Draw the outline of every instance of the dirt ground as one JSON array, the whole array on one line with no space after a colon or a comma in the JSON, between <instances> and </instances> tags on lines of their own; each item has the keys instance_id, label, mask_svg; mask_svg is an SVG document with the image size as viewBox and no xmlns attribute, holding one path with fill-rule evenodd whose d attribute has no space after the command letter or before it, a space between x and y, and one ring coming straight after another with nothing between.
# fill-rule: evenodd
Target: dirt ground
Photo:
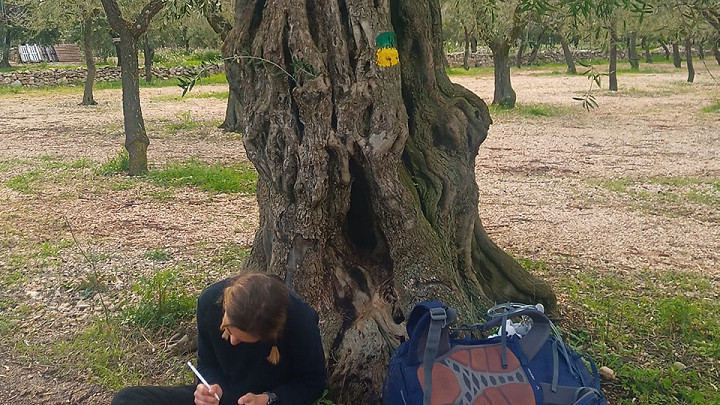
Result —
<instances>
[{"instance_id":1,"label":"dirt ground","mask_svg":"<svg viewBox=\"0 0 720 405\"><path fill-rule=\"evenodd\" d=\"M563 270L590 268L611 272L636 272L648 268L699 272L710 276L720 286L720 209L715 205L681 205L682 215L659 214L657 209L644 208L628 194L608 192L593 179L644 179L656 177L720 178L720 114L700 112L702 108L720 102L720 69L707 63L709 71L700 63L694 85L685 83L687 72L660 65L669 73L626 74L619 77L620 92L594 91L600 107L587 113L572 97L584 93L590 85L587 77L544 74L537 71L513 70L512 82L520 105L555 106L561 114L539 117L503 113L495 115L488 138L481 146L477 160L477 179L480 190L479 211L486 229L500 246L518 256L546 262ZM78 106L81 95L33 93L0 96L0 233L0 271L6 271L13 256L49 241L73 238L95 252L106 253L109 258L100 262L97 271L112 275L112 289L129 289L139 272L153 270L141 258L149 246L172 251L174 260L193 262L231 242L248 247L257 224L257 210L253 196L213 196L197 191L175 191L171 199L146 198L143 186L126 189L109 189L102 183L70 178L24 193L7 186L7 182L32 171L32 163L53 161L74 162L84 158L100 164L119 153L123 140L120 90L95 91L96 107ZM142 106L151 142L148 155L152 166L194 158L204 161L229 162L244 158L241 137L214 128L224 117L225 99L193 96L178 101L179 88L142 89ZM74 284L90 272L77 251L62 249L59 263L40 272L28 267L23 283L10 284L2 294L37 308L12 332L37 345L48 344L61 334L71 334L100 311L98 300L83 300L59 287ZM72 378L57 373L53 366L13 350L12 339L0 338L0 404L109 404L111 393L82 379L82 369ZM491 103L493 88L492 77L454 79ZM193 95L227 91L225 86L198 86L193 91ZM642 181L642 191L663 194L665 185ZM172 125L181 126L192 120L203 123L197 127L175 133L166 129Z\"/></svg>"}]
</instances>

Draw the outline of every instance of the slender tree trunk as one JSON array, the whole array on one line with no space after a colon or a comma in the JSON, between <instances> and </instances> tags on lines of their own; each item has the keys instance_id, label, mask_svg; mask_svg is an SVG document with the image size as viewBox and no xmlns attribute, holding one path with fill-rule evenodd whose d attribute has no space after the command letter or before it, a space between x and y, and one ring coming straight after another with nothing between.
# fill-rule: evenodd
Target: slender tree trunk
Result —
<instances>
[{"instance_id":1,"label":"slender tree trunk","mask_svg":"<svg viewBox=\"0 0 720 405\"><path fill-rule=\"evenodd\" d=\"M491 122L486 104L473 93L451 82L445 73L440 8L438 0L388 1L369 8L364 0L326 1L313 0L237 1L235 25L223 45L223 55L262 57L266 63L228 62L226 66L230 86L241 107L242 131L247 155L258 171L258 198L260 225L246 266L279 275L320 312L324 346L327 351L331 396L337 403L378 404L389 355L404 334L403 322L414 304L423 299L441 299L469 314L495 301L542 302L555 309L555 297L546 284L534 278L489 239L479 219L475 159Z\"/></svg>"},{"instance_id":2,"label":"slender tree trunk","mask_svg":"<svg viewBox=\"0 0 720 405\"><path fill-rule=\"evenodd\" d=\"M687 82L692 83L694 82L695 72L693 64L692 45L692 39L690 35L687 35L685 39L685 49L686 61L688 72L688 77Z\"/></svg>"},{"instance_id":3,"label":"slender tree trunk","mask_svg":"<svg viewBox=\"0 0 720 405\"><path fill-rule=\"evenodd\" d=\"M679 44L676 40L672 45L673 63L676 68L681 68L682 64L682 60L679 49Z\"/></svg>"},{"instance_id":4,"label":"slender tree trunk","mask_svg":"<svg viewBox=\"0 0 720 405\"><path fill-rule=\"evenodd\" d=\"M234 93L231 90L228 95L228 100L226 108L225 118L223 123L218 127L228 131L240 131L242 109Z\"/></svg>"},{"instance_id":5,"label":"slender tree trunk","mask_svg":"<svg viewBox=\"0 0 720 405\"><path fill-rule=\"evenodd\" d=\"M134 176L147 172L148 168L147 150L150 142L145 129L141 108L139 86L138 43L139 38L145 33L152 19L164 6L165 0L151 0L139 13L134 23L129 22L123 18L116 0L101 0L102 4L112 28L119 34L120 40L118 46L121 63L121 74L125 139L125 147L129 155L129 175Z\"/></svg>"},{"instance_id":6,"label":"slender tree trunk","mask_svg":"<svg viewBox=\"0 0 720 405\"><path fill-rule=\"evenodd\" d=\"M665 53L665 60L667 61L671 60L670 59L671 52L666 42L662 40L660 42L663 49Z\"/></svg>"},{"instance_id":7,"label":"slender tree trunk","mask_svg":"<svg viewBox=\"0 0 720 405\"><path fill-rule=\"evenodd\" d=\"M465 70L469 70L470 44L469 32L466 26L464 26L464 41L465 41L464 45L463 66Z\"/></svg>"},{"instance_id":8,"label":"slender tree trunk","mask_svg":"<svg viewBox=\"0 0 720 405\"><path fill-rule=\"evenodd\" d=\"M643 48L645 61L647 63L652 63L652 55L651 55L649 42L646 37L642 37L641 40L641 47Z\"/></svg>"},{"instance_id":9,"label":"slender tree trunk","mask_svg":"<svg viewBox=\"0 0 720 405\"><path fill-rule=\"evenodd\" d=\"M628 59L632 70L639 70L639 62L640 58L637 49L637 33L632 31L628 37Z\"/></svg>"},{"instance_id":10,"label":"slender tree trunk","mask_svg":"<svg viewBox=\"0 0 720 405\"><path fill-rule=\"evenodd\" d=\"M151 83L153 78L152 68L153 66L154 53L154 49L146 33L142 42L143 46L144 65L145 79L146 83Z\"/></svg>"},{"instance_id":11,"label":"slender tree trunk","mask_svg":"<svg viewBox=\"0 0 720 405\"><path fill-rule=\"evenodd\" d=\"M720 66L720 51L718 47L718 45L720 42L720 37L719 35L712 43L712 51L716 61Z\"/></svg>"},{"instance_id":12,"label":"slender tree trunk","mask_svg":"<svg viewBox=\"0 0 720 405\"><path fill-rule=\"evenodd\" d=\"M233 26L224 16L220 14L220 10L215 3L208 1L204 1L202 12L206 20L213 30L220 38L224 42ZM234 93L229 91L224 122L218 127L228 131L239 131L241 122L241 107ZM234 56L222 54L225 60Z\"/></svg>"},{"instance_id":13,"label":"slender tree trunk","mask_svg":"<svg viewBox=\"0 0 720 405\"><path fill-rule=\"evenodd\" d=\"M474 55L477 51L477 49L478 41L475 35L472 35L471 38L471 51Z\"/></svg>"},{"instance_id":14,"label":"slender tree trunk","mask_svg":"<svg viewBox=\"0 0 720 405\"><path fill-rule=\"evenodd\" d=\"M121 73L123 108L125 134L126 138L124 145L129 155L129 175L134 176L147 172L147 150L150 142L145 129L141 107L139 87L139 71L137 39L132 37L125 37L121 34L120 46L122 58Z\"/></svg>"},{"instance_id":15,"label":"slender tree trunk","mask_svg":"<svg viewBox=\"0 0 720 405\"><path fill-rule=\"evenodd\" d=\"M619 40L617 33L615 29L615 24L613 23L610 28L610 35L609 58L609 91L618 91L617 74L617 47Z\"/></svg>"},{"instance_id":16,"label":"slender tree trunk","mask_svg":"<svg viewBox=\"0 0 720 405\"><path fill-rule=\"evenodd\" d=\"M95 15L92 11L85 11L83 14L83 48L85 60L87 68L87 74L85 82L83 98L81 105L93 105L97 104L94 99L93 94L93 88L96 75L96 66L94 60L92 41L92 32Z\"/></svg>"},{"instance_id":17,"label":"slender tree trunk","mask_svg":"<svg viewBox=\"0 0 720 405\"><path fill-rule=\"evenodd\" d=\"M10 29L5 29L4 34L2 38L2 54L0 60L0 68L10 68L11 66L9 62L10 49L11 45L11 41L12 39Z\"/></svg>"},{"instance_id":18,"label":"slender tree trunk","mask_svg":"<svg viewBox=\"0 0 720 405\"><path fill-rule=\"evenodd\" d=\"M566 36L562 33L558 33L567 67L567 72L571 74L576 74L577 72L576 66L574 62L573 54L570 48L569 42Z\"/></svg>"},{"instance_id":19,"label":"slender tree trunk","mask_svg":"<svg viewBox=\"0 0 720 405\"><path fill-rule=\"evenodd\" d=\"M523 60L525 48L526 48L527 42L525 38L521 38L520 41L516 55L516 66L517 68L521 68L523 64Z\"/></svg>"},{"instance_id":20,"label":"slender tree trunk","mask_svg":"<svg viewBox=\"0 0 720 405\"><path fill-rule=\"evenodd\" d=\"M702 40L700 40L697 45L698 49L698 56L700 60L703 60L705 57L705 53Z\"/></svg>"},{"instance_id":21,"label":"slender tree trunk","mask_svg":"<svg viewBox=\"0 0 720 405\"><path fill-rule=\"evenodd\" d=\"M540 33L537 38L537 39L532 48L532 50L528 61L528 65L532 65L536 63L537 61L540 45L541 47L543 36L544 36L546 31L547 31L547 27L543 27L542 31Z\"/></svg>"},{"instance_id":22,"label":"slender tree trunk","mask_svg":"<svg viewBox=\"0 0 720 405\"><path fill-rule=\"evenodd\" d=\"M511 85L511 79L509 57L509 52L510 46L508 42L502 40L489 45L491 49L492 53L494 68L494 98L492 103L506 107L511 108L515 107L516 98L516 94Z\"/></svg>"}]
</instances>

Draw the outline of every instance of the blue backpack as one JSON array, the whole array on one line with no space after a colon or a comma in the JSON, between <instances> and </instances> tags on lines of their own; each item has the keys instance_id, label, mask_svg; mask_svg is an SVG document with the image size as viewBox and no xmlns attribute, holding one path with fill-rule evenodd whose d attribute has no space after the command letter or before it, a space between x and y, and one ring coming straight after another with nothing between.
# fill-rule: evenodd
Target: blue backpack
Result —
<instances>
[{"instance_id":1,"label":"blue backpack","mask_svg":"<svg viewBox=\"0 0 720 405\"><path fill-rule=\"evenodd\" d=\"M383 405L608 405L602 392L596 367L591 358L579 354L563 342L557 330L545 314L534 306L518 304L505 304L494 307L488 312L489 320L483 324L449 328L456 316L455 309L447 307L437 300L416 304L407 321L407 330L409 339L399 345L392 355L383 387ZM479 339L472 336L476 331L484 335L493 330L499 331L495 336ZM512 320L523 320L516 324Z\"/></svg>"}]
</instances>

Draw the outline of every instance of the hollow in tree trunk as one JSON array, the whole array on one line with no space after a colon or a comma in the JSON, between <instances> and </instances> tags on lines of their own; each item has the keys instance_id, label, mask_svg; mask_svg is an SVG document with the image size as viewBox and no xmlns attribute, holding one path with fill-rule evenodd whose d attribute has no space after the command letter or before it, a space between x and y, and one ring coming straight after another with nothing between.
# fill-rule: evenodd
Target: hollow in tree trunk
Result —
<instances>
[{"instance_id":1,"label":"hollow in tree trunk","mask_svg":"<svg viewBox=\"0 0 720 405\"><path fill-rule=\"evenodd\" d=\"M378 404L389 355L404 333L403 322L414 304L424 299L440 299L459 308L462 314L475 314L493 301L541 302L553 310L556 298L546 283L532 276L488 237L479 219L475 158L491 122L486 104L472 92L451 82L445 73L439 0L426 0L377 2L373 8L361 0L329 1L307 0L237 1L235 25L224 43L223 55L241 55L244 59L226 63L228 81L242 111L242 132L247 155L258 171L259 226L246 266L279 275L318 311L327 356L331 397L340 403Z\"/></svg>"}]
</instances>

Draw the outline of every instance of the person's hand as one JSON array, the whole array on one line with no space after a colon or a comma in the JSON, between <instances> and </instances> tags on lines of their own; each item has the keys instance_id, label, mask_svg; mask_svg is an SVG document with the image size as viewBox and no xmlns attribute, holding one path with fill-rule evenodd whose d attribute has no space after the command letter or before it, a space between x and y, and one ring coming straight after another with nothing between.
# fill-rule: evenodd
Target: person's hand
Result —
<instances>
[{"instance_id":1,"label":"person's hand","mask_svg":"<svg viewBox=\"0 0 720 405\"><path fill-rule=\"evenodd\" d=\"M222 398L222 389L218 384L214 384L210 386L210 390L203 384L198 384L194 393L194 401L196 405L216 405L220 402L215 397L214 393L220 398Z\"/></svg>"},{"instance_id":2,"label":"person's hand","mask_svg":"<svg viewBox=\"0 0 720 405\"><path fill-rule=\"evenodd\" d=\"M239 398L238 403L240 405L267 405L270 397L266 394L256 394L248 393L243 396Z\"/></svg>"}]
</instances>

